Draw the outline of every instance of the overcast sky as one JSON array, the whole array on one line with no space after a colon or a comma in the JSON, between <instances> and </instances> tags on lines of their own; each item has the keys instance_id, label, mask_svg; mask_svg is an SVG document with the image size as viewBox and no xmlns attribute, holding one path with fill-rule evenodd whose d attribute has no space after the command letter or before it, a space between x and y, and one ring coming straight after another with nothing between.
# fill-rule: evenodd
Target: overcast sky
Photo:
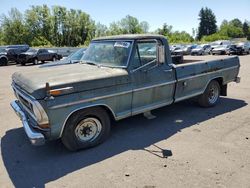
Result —
<instances>
[{"instance_id":1,"label":"overcast sky","mask_svg":"<svg viewBox=\"0 0 250 188\"><path fill-rule=\"evenodd\" d=\"M58 5L74 9L80 9L90 15L92 19L103 24L108 25L113 21L117 21L129 14L139 19L139 21L147 21L150 26L150 31L153 31L160 27L165 23L173 26L174 30L184 30L192 34L192 28L198 28L198 14L200 9L206 6L212 9L216 16L218 25L225 19L230 20L234 18L238 18L242 21L246 20L250 20L250 0L237 0L239 1L231 0L181 0L177 1L161 0L122 0L70 0L66 1L62 0L21 0L17 1L11 0L1 0L0 10L0 14L8 14L8 11L14 6L22 12L30 8L31 5L41 5L45 4L51 7L54 5Z\"/></svg>"}]
</instances>

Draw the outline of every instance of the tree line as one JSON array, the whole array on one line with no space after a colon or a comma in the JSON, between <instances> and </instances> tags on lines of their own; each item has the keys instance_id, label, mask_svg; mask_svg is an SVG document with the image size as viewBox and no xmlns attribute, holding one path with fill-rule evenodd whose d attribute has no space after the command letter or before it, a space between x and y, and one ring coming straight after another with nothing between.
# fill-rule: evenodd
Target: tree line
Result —
<instances>
[{"instance_id":1,"label":"tree line","mask_svg":"<svg viewBox=\"0 0 250 188\"><path fill-rule=\"evenodd\" d=\"M120 20L113 22L108 26L100 23L95 23L88 14L80 10L70 9L60 6L54 6L50 9L46 4L41 6L32 6L23 13L21 13L18 9L14 8L11 9L8 15L2 14L0 21L0 45L15 44L28 44L32 46L75 46L88 45L92 38L102 36L124 34L149 33L149 24L145 21L140 21L135 17L128 15ZM200 21L198 29L192 29L192 35L184 31L175 31L172 26L165 23L153 33L161 34L167 37L171 43L188 43L196 41L212 41L221 39L240 38L245 37L250 39L249 21L244 21L244 24L237 18L230 21L224 20L221 25L217 27L216 17L210 8L205 7L201 9L198 16Z\"/></svg>"}]
</instances>

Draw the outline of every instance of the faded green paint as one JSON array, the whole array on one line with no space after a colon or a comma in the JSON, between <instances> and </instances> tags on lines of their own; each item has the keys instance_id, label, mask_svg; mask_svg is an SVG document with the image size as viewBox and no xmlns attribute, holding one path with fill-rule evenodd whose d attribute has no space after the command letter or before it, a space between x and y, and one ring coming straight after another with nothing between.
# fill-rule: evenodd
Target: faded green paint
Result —
<instances>
[{"instance_id":1,"label":"faded green paint","mask_svg":"<svg viewBox=\"0 0 250 188\"><path fill-rule=\"evenodd\" d=\"M239 72L239 61L238 57L234 57L221 60L183 64L179 65L173 65L167 40L163 36L157 35L123 35L96 39L93 41L114 40L129 40L133 41L133 47L128 66L124 68L116 68L100 67L93 65L81 64L77 64L44 68L20 73L13 74L13 82L41 103L48 116L51 129L50 134L46 133L47 139L52 140L60 137L65 123L68 117L75 111L93 106L102 106L110 110L113 114L114 118L118 120L140 113L163 106L198 95L203 93L208 83L215 78L221 78L224 85L235 80ZM142 40L155 40L161 41L165 48L165 64L155 64L154 67L145 67L138 71L133 71L132 58L135 53L137 41ZM51 89L55 89L67 87L74 87L70 93L52 98L46 97L45 83L49 83Z\"/></svg>"}]
</instances>

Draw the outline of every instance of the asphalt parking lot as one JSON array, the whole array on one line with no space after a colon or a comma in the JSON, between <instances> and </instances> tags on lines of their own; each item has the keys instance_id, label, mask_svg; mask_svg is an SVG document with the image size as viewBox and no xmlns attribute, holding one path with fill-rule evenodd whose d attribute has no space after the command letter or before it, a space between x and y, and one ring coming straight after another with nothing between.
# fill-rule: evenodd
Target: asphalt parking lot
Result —
<instances>
[{"instance_id":1,"label":"asphalt parking lot","mask_svg":"<svg viewBox=\"0 0 250 188\"><path fill-rule=\"evenodd\" d=\"M217 106L212 108L201 108L192 101L186 101L153 111L153 113L157 118L149 120L140 115L117 122L113 125L111 137L103 144L94 148L73 153L66 150L59 140L40 147L31 146L22 128L21 123L8 104L15 99L10 86L12 73L26 69L36 69L36 66L19 66L13 65L6 67L0 67L0 118L1 122L0 129L1 146L0 155L0 187L121 187L250 187L250 109L249 105L250 99L250 55L240 56L241 66L240 74L241 84L231 83L228 87L228 96L222 98ZM202 57L191 57L195 59L209 59L213 56L204 56ZM169 149L172 153L171 157L163 157ZM215 56L221 58L225 56Z\"/></svg>"}]
</instances>

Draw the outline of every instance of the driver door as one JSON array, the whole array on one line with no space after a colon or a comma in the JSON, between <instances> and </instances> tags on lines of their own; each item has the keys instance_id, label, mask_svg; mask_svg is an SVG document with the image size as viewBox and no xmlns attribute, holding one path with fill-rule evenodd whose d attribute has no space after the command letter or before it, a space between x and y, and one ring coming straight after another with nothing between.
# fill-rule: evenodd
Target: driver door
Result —
<instances>
[{"instance_id":1,"label":"driver door","mask_svg":"<svg viewBox=\"0 0 250 188\"><path fill-rule=\"evenodd\" d=\"M131 76L133 85L132 110L132 115L138 114L143 112L157 108L161 106L164 106L173 102L174 89L175 83L175 77L173 69L169 67L166 63L158 63L158 46L162 45L160 41L154 40L143 40L141 41L137 41L136 48L131 62L132 66Z\"/></svg>"}]
</instances>

